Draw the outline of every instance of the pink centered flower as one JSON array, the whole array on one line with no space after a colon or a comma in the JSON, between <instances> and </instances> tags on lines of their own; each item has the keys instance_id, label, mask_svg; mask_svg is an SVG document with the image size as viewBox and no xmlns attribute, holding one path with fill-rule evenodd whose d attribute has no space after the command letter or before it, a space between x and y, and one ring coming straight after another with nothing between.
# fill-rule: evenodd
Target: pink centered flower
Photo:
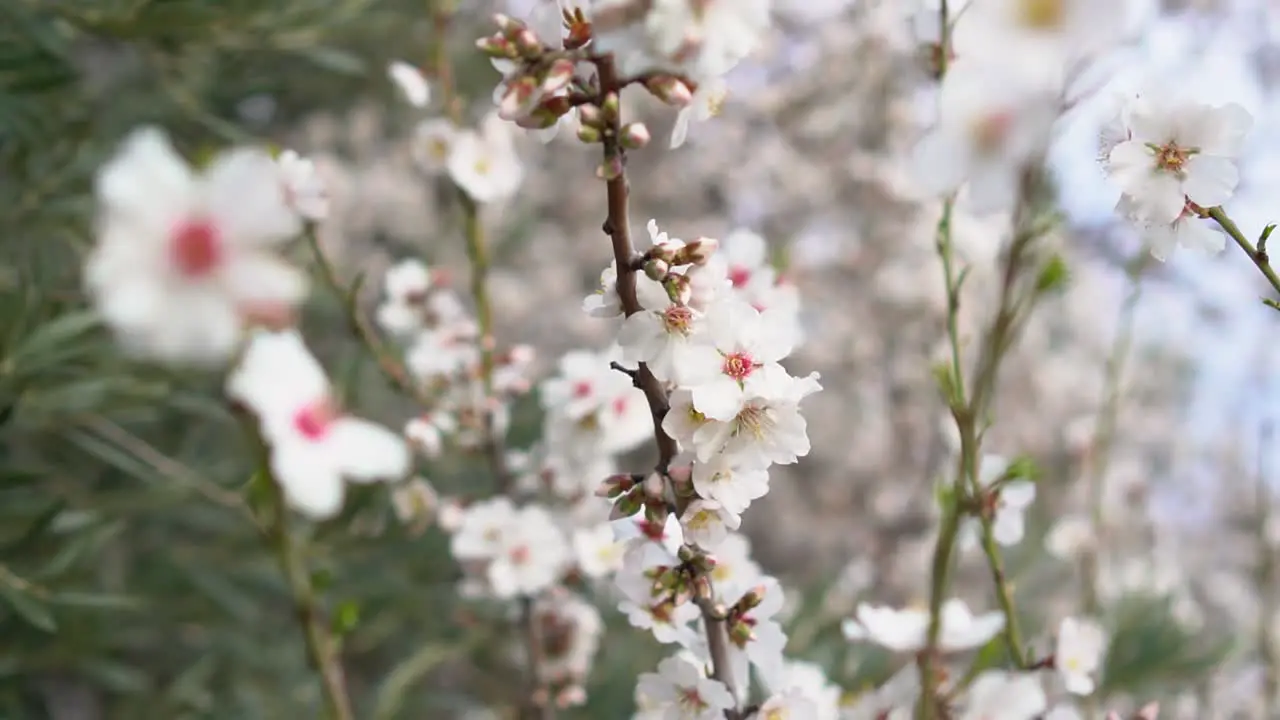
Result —
<instances>
[{"instance_id":1,"label":"pink centered flower","mask_svg":"<svg viewBox=\"0 0 1280 720\"><path fill-rule=\"evenodd\" d=\"M191 279L201 278L210 274L222 263L226 255L220 231L211 220L203 218L194 218L183 221L172 233L170 244L171 261L180 274Z\"/></svg>"}]
</instances>

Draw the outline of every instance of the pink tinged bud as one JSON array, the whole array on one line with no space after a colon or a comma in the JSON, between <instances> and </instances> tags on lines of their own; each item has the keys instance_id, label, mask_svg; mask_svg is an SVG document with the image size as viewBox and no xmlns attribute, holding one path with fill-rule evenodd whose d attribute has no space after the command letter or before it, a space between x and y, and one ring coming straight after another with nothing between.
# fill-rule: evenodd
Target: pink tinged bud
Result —
<instances>
[{"instance_id":1,"label":"pink tinged bud","mask_svg":"<svg viewBox=\"0 0 1280 720\"><path fill-rule=\"evenodd\" d=\"M508 15L501 13L497 13L492 16L493 21L499 31L505 34L516 31L524 27L520 21L516 20Z\"/></svg>"},{"instance_id":2,"label":"pink tinged bud","mask_svg":"<svg viewBox=\"0 0 1280 720\"><path fill-rule=\"evenodd\" d=\"M622 176L623 172L623 163L620 156L614 156L606 159L597 167L596 174L598 178L608 181L614 180Z\"/></svg>"},{"instance_id":3,"label":"pink tinged bud","mask_svg":"<svg viewBox=\"0 0 1280 720\"><path fill-rule=\"evenodd\" d=\"M535 130L548 128L556 124L559 119L559 115L547 111L539 107L532 112L520 116L515 119L516 125L522 128Z\"/></svg>"},{"instance_id":4,"label":"pink tinged bud","mask_svg":"<svg viewBox=\"0 0 1280 720\"><path fill-rule=\"evenodd\" d=\"M532 78L526 76L509 83L506 91L500 101L498 111L501 118L508 121L515 120L529 113L536 104L540 98L537 81Z\"/></svg>"},{"instance_id":5,"label":"pink tinged bud","mask_svg":"<svg viewBox=\"0 0 1280 720\"><path fill-rule=\"evenodd\" d=\"M700 237L686 244L682 250L677 264L683 264L704 265L718 249L718 239L706 237Z\"/></svg>"},{"instance_id":6,"label":"pink tinged bud","mask_svg":"<svg viewBox=\"0 0 1280 720\"><path fill-rule=\"evenodd\" d=\"M641 122L627 124L622 130L621 137L621 142L623 146L629 149L639 149L644 147L651 141L651 135L646 126Z\"/></svg>"},{"instance_id":7,"label":"pink tinged bud","mask_svg":"<svg viewBox=\"0 0 1280 720\"><path fill-rule=\"evenodd\" d=\"M647 277L655 281L661 282L667 276L670 271L670 265L665 261L659 258L655 258L648 261L644 264L644 271Z\"/></svg>"},{"instance_id":8,"label":"pink tinged bud","mask_svg":"<svg viewBox=\"0 0 1280 720\"><path fill-rule=\"evenodd\" d=\"M602 142L603 137L601 131L592 125L581 124L577 130L577 137L584 143L590 144Z\"/></svg>"},{"instance_id":9,"label":"pink tinged bud","mask_svg":"<svg viewBox=\"0 0 1280 720\"><path fill-rule=\"evenodd\" d=\"M636 484L630 475L618 474L606 478L597 488L595 493L597 497L602 497L611 499L616 498L620 495L631 490Z\"/></svg>"},{"instance_id":10,"label":"pink tinged bud","mask_svg":"<svg viewBox=\"0 0 1280 720\"><path fill-rule=\"evenodd\" d=\"M508 35L508 36L522 56L536 56L542 53L545 49L541 41L533 31L527 28L523 28Z\"/></svg>"},{"instance_id":11,"label":"pink tinged bud","mask_svg":"<svg viewBox=\"0 0 1280 720\"><path fill-rule=\"evenodd\" d=\"M714 593L712 585L709 579L703 575L697 575L694 580L694 594L701 600L710 600L714 597Z\"/></svg>"},{"instance_id":12,"label":"pink tinged bud","mask_svg":"<svg viewBox=\"0 0 1280 720\"><path fill-rule=\"evenodd\" d=\"M678 107L685 107L693 102L693 93L689 86L680 78L670 75L658 75L649 79L645 84L650 93L666 104Z\"/></svg>"},{"instance_id":13,"label":"pink tinged bud","mask_svg":"<svg viewBox=\"0 0 1280 720\"><path fill-rule=\"evenodd\" d=\"M501 35L491 36L491 37L478 39L475 46L485 55L493 58L502 59L513 59L519 56L514 46Z\"/></svg>"},{"instance_id":14,"label":"pink tinged bud","mask_svg":"<svg viewBox=\"0 0 1280 720\"><path fill-rule=\"evenodd\" d=\"M553 62L544 77L541 86L542 93L553 94L568 86L575 76L575 62L566 58L560 58Z\"/></svg>"},{"instance_id":15,"label":"pink tinged bud","mask_svg":"<svg viewBox=\"0 0 1280 720\"><path fill-rule=\"evenodd\" d=\"M648 498L658 500L663 499L664 489L664 482L662 476L655 472L650 474L645 478L644 485L644 490ZM658 518L656 522L664 523L666 519L665 506L664 511Z\"/></svg>"},{"instance_id":16,"label":"pink tinged bud","mask_svg":"<svg viewBox=\"0 0 1280 720\"><path fill-rule=\"evenodd\" d=\"M600 107L605 120L610 122L615 121L620 117L620 100L617 92L609 92L605 97L603 102Z\"/></svg>"},{"instance_id":17,"label":"pink tinged bud","mask_svg":"<svg viewBox=\"0 0 1280 720\"><path fill-rule=\"evenodd\" d=\"M604 126L605 122L602 110L598 106L587 104L579 107L578 112L580 125L598 130Z\"/></svg>"}]
</instances>

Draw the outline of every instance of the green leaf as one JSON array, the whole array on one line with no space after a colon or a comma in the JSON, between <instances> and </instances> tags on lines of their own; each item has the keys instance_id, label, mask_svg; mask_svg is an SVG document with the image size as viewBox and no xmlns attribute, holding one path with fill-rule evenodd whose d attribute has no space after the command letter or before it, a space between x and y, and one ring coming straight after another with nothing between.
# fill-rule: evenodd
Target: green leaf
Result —
<instances>
[{"instance_id":1,"label":"green leaf","mask_svg":"<svg viewBox=\"0 0 1280 720\"><path fill-rule=\"evenodd\" d=\"M359 623L360 617L360 605L354 600L345 600L338 605L333 614L332 631L337 635L346 635L355 629Z\"/></svg>"},{"instance_id":2,"label":"green leaf","mask_svg":"<svg viewBox=\"0 0 1280 720\"><path fill-rule=\"evenodd\" d=\"M1070 277L1069 267L1064 259L1059 255L1054 254L1040 270L1036 280L1035 290L1039 293L1045 293L1054 292L1064 288L1069 281Z\"/></svg>"},{"instance_id":3,"label":"green leaf","mask_svg":"<svg viewBox=\"0 0 1280 720\"><path fill-rule=\"evenodd\" d=\"M48 633L56 632L56 622L52 614L44 603L27 592L10 584L0 584L0 597L4 598L15 613L29 624Z\"/></svg>"},{"instance_id":4,"label":"green leaf","mask_svg":"<svg viewBox=\"0 0 1280 720\"><path fill-rule=\"evenodd\" d=\"M368 68L364 58L344 50L330 47L315 47L302 50L298 54L309 62L325 70L344 75L355 76L363 76L368 74Z\"/></svg>"}]
</instances>

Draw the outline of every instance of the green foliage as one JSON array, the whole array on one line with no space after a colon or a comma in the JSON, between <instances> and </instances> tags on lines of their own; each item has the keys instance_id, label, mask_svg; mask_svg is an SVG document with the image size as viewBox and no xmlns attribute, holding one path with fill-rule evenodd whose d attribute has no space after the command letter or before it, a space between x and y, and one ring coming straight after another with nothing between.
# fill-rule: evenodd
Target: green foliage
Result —
<instances>
[{"instance_id":1,"label":"green foliage","mask_svg":"<svg viewBox=\"0 0 1280 720\"><path fill-rule=\"evenodd\" d=\"M1207 632L1190 630L1173 615L1170 598L1153 596L1134 596L1121 601L1114 609L1113 631L1105 661L1105 673L1098 690L1104 697L1118 692L1145 693L1164 688L1190 685L1203 678L1226 658L1232 647L1230 639L1213 636Z\"/></svg>"}]
</instances>

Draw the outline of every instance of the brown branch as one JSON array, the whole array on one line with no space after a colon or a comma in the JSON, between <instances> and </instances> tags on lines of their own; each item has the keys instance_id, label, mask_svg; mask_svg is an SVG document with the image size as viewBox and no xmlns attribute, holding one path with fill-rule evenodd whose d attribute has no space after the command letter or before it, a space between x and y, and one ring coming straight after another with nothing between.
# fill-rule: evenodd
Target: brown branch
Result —
<instances>
[{"instance_id":1,"label":"brown branch","mask_svg":"<svg viewBox=\"0 0 1280 720\"><path fill-rule=\"evenodd\" d=\"M619 113L612 113L603 135L604 165L618 168L607 180L608 215L601 228L610 237L617 271L616 288L624 314L628 317L642 311L637 295L636 253L630 237L628 197L629 190L626 172L626 153L620 142L621 124ZM670 488L669 467L678 452L678 444L663 429L662 424L669 407L669 400L665 389L644 363L640 363L633 376L633 382L644 394L650 409L658 458L655 469ZM729 638L725 619L715 612L711 602L698 602L705 628L712 665L712 678L724 684L736 701L737 694L729 660ZM607 98L616 98L628 82L619 76L613 56L605 53L594 59L599 78L599 103L604 104ZM740 720L741 715L736 707L725 712L727 720ZM704 581L710 586L711 578L700 572Z\"/></svg>"}]
</instances>

